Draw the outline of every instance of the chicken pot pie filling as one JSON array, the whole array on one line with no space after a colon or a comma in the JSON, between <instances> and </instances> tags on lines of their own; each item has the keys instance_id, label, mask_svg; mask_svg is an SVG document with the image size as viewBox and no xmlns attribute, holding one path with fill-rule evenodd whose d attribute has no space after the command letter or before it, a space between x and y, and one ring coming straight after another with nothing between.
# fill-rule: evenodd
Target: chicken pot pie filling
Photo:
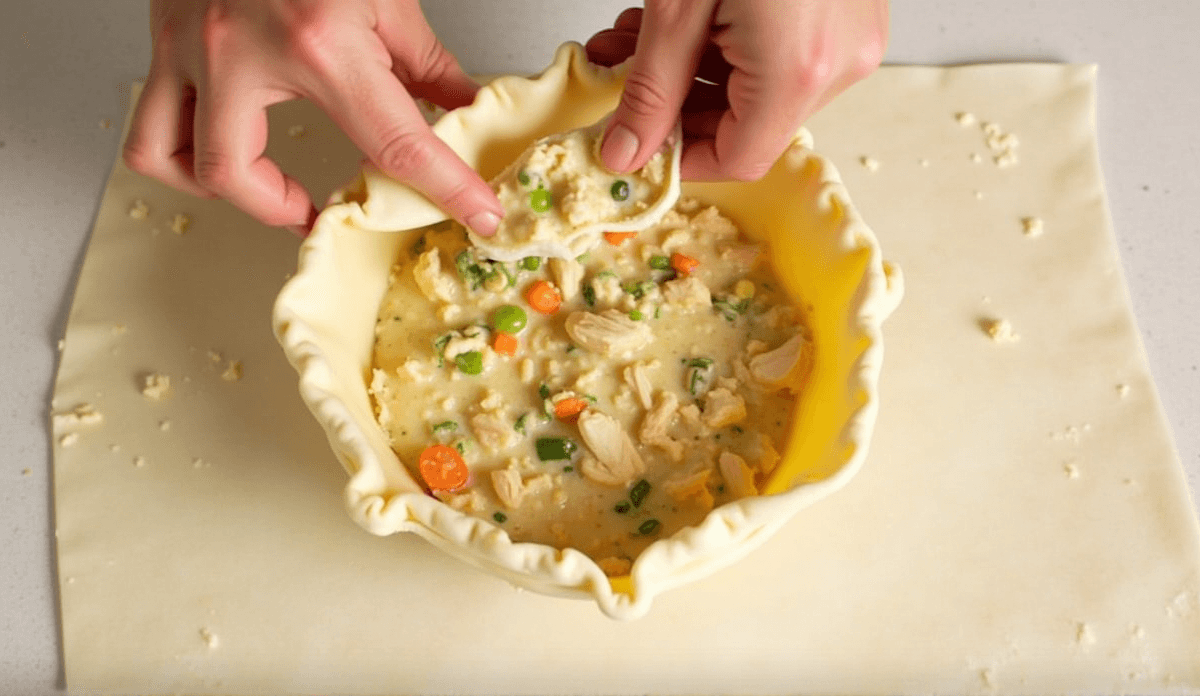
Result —
<instances>
[{"instance_id":1,"label":"chicken pot pie filling","mask_svg":"<svg viewBox=\"0 0 1200 696\"><path fill-rule=\"evenodd\" d=\"M810 366L812 345L800 308L790 303L766 258L765 247L748 241L720 211L684 197L656 223L640 232L612 233L592 251L572 259L531 257L505 262L484 259L461 226L448 222L425 228L393 267L377 321L371 392L379 421L399 459L430 493L460 511L498 524L513 540L579 549L593 558L608 575L627 575L634 559L651 543L701 521L714 506L755 494L778 462L795 396L784 384L795 385Z\"/></svg>"},{"instance_id":2,"label":"chicken pot pie filling","mask_svg":"<svg viewBox=\"0 0 1200 696\"><path fill-rule=\"evenodd\" d=\"M636 232L659 220L673 206L679 195L679 170L681 135L678 127L642 168L628 173L615 173L606 169L599 159L600 142L607 119L588 127L548 136L535 142L490 182L506 212L495 234L488 238L470 233L470 241L490 259L515 261L530 255L573 258L600 244L603 232Z\"/></svg>"}]
</instances>

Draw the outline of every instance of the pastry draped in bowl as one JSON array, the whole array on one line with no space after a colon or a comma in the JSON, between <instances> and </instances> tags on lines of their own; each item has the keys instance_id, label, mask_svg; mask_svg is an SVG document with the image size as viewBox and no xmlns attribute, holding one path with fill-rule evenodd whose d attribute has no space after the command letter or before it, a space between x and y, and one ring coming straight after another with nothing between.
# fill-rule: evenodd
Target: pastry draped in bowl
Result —
<instances>
[{"instance_id":1,"label":"pastry draped in bowl","mask_svg":"<svg viewBox=\"0 0 1200 696\"><path fill-rule=\"evenodd\" d=\"M803 508L841 488L863 464L878 406L877 384L882 361L881 325L901 300L902 286L899 270L884 262L875 236L858 215L833 165L813 152L807 132L801 131L771 170L758 182L683 184L683 194L720 208L752 239L765 244L788 296L805 307L814 345L812 365L800 386L782 457L759 494L714 508L699 524L652 543L635 560L627 576L609 577L592 558L579 551L512 541L500 525L459 512L427 493L396 455L376 417L370 387L377 314L396 257L413 242L408 231L444 220L446 215L417 192L366 165L358 178L333 196L301 250L298 271L279 293L273 319L275 334L299 376L300 394L327 435L333 451L350 476L343 495L351 517L372 534L415 533L451 554L522 587L547 594L595 600L604 614L621 620L643 616L658 593L705 576L743 557ZM472 105L447 113L434 126L434 132L485 178L491 181L537 139L594 124L617 106L625 71L590 65L578 43L559 48L553 63L537 78L501 77L483 88Z\"/></svg>"}]
</instances>

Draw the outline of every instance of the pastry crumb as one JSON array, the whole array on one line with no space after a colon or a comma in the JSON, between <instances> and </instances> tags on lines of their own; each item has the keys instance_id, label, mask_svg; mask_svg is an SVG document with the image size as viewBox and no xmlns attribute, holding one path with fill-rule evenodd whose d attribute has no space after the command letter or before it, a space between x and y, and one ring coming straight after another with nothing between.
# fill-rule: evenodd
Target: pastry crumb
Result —
<instances>
[{"instance_id":1,"label":"pastry crumb","mask_svg":"<svg viewBox=\"0 0 1200 696\"><path fill-rule=\"evenodd\" d=\"M218 648L220 642L219 637L208 628L201 628L199 634L202 639L210 650Z\"/></svg>"},{"instance_id":2,"label":"pastry crumb","mask_svg":"<svg viewBox=\"0 0 1200 696\"><path fill-rule=\"evenodd\" d=\"M1077 466L1071 462L1067 462L1063 464L1063 471L1069 479L1078 479L1080 474Z\"/></svg>"},{"instance_id":3,"label":"pastry crumb","mask_svg":"<svg viewBox=\"0 0 1200 696\"><path fill-rule=\"evenodd\" d=\"M1119 398L1123 399L1127 397L1130 391L1130 388L1128 384L1121 383L1121 384L1116 385L1116 390Z\"/></svg>"},{"instance_id":4,"label":"pastry crumb","mask_svg":"<svg viewBox=\"0 0 1200 696\"><path fill-rule=\"evenodd\" d=\"M975 115L970 112L963 111L955 114L955 119L960 126L967 127L975 124L977 120Z\"/></svg>"},{"instance_id":5,"label":"pastry crumb","mask_svg":"<svg viewBox=\"0 0 1200 696\"><path fill-rule=\"evenodd\" d=\"M150 209L147 203L140 199L138 199L133 202L128 210L128 216L133 219L138 220L145 220L149 215Z\"/></svg>"},{"instance_id":6,"label":"pastry crumb","mask_svg":"<svg viewBox=\"0 0 1200 696\"><path fill-rule=\"evenodd\" d=\"M181 213L175 213L171 220L171 230L178 235L182 235L187 232L191 225L191 220L189 216Z\"/></svg>"},{"instance_id":7,"label":"pastry crumb","mask_svg":"<svg viewBox=\"0 0 1200 696\"><path fill-rule=\"evenodd\" d=\"M192 461L193 467L197 469L204 468L211 466L208 462L199 457L195 457Z\"/></svg>"},{"instance_id":8,"label":"pastry crumb","mask_svg":"<svg viewBox=\"0 0 1200 696\"><path fill-rule=\"evenodd\" d=\"M170 430L171 426L171 421L166 419L159 422L159 427L160 431L166 432Z\"/></svg>"},{"instance_id":9,"label":"pastry crumb","mask_svg":"<svg viewBox=\"0 0 1200 696\"><path fill-rule=\"evenodd\" d=\"M135 467L141 468L145 466L146 462L145 457L139 455L132 458L132 462Z\"/></svg>"},{"instance_id":10,"label":"pastry crumb","mask_svg":"<svg viewBox=\"0 0 1200 696\"><path fill-rule=\"evenodd\" d=\"M880 166L879 161L869 156L861 156L859 162L868 172L875 172L879 170Z\"/></svg>"},{"instance_id":11,"label":"pastry crumb","mask_svg":"<svg viewBox=\"0 0 1200 696\"><path fill-rule=\"evenodd\" d=\"M29 468L25 468L21 471L22 476L29 476L32 474L32 470Z\"/></svg>"},{"instance_id":12,"label":"pastry crumb","mask_svg":"<svg viewBox=\"0 0 1200 696\"><path fill-rule=\"evenodd\" d=\"M289 127L287 131L287 136L297 139L302 138L306 134L306 130L305 126L297 124Z\"/></svg>"},{"instance_id":13,"label":"pastry crumb","mask_svg":"<svg viewBox=\"0 0 1200 696\"><path fill-rule=\"evenodd\" d=\"M239 381L243 375L243 367L241 361L235 360L230 360L221 375L221 379L228 381Z\"/></svg>"},{"instance_id":14,"label":"pastry crumb","mask_svg":"<svg viewBox=\"0 0 1200 696\"><path fill-rule=\"evenodd\" d=\"M152 401L162 401L167 395L170 389L170 380L168 376L158 373L151 373L143 376L141 392L146 398Z\"/></svg>"},{"instance_id":15,"label":"pastry crumb","mask_svg":"<svg viewBox=\"0 0 1200 696\"><path fill-rule=\"evenodd\" d=\"M1025 236L1033 238L1040 237L1044 232L1044 223L1041 218L1034 216L1030 216L1021 218L1022 229Z\"/></svg>"},{"instance_id":16,"label":"pastry crumb","mask_svg":"<svg viewBox=\"0 0 1200 696\"><path fill-rule=\"evenodd\" d=\"M1010 322L1006 319L989 319L980 320L980 326L993 341L997 343L1010 343L1018 341L1021 337L1014 330Z\"/></svg>"},{"instance_id":17,"label":"pastry crumb","mask_svg":"<svg viewBox=\"0 0 1200 696\"><path fill-rule=\"evenodd\" d=\"M930 166L930 160L926 158L920 158L918 161L919 166L926 168Z\"/></svg>"},{"instance_id":18,"label":"pastry crumb","mask_svg":"<svg viewBox=\"0 0 1200 696\"><path fill-rule=\"evenodd\" d=\"M65 448L75 445L79 439L79 434L74 432L68 433L60 437L58 441L60 446Z\"/></svg>"},{"instance_id":19,"label":"pastry crumb","mask_svg":"<svg viewBox=\"0 0 1200 696\"><path fill-rule=\"evenodd\" d=\"M1084 646L1089 646L1095 644L1096 640L1095 636L1090 626L1087 623L1081 622L1077 624L1076 637L1077 644Z\"/></svg>"},{"instance_id":20,"label":"pastry crumb","mask_svg":"<svg viewBox=\"0 0 1200 696\"><path fill-rule=\"evenodd\" d=\"M1014 166L1019 162L1019 160L1014 149L1004 149L1001 153L994 156L994 161L997 166L1001 168L1006 168Z\"/></svg>"},{"instance_id":21,"label":"pastry crumb","mask_svg":"<svg viewBox=\"0 0 1200 696\"><path fill-rule=\"evenodd\" d=\"M973 193L975 199L977 200L981 200L984 198L984 194L982 191L976 190Z\"/></svg>"},{"instance_id":22,"label":"pastry crumb","mask_svg":"<svg viewBox=\"0 0 1200 696\"><path fill-rule=\"evenodd\" d=\"M974 163L982 163L982 156L977 153L973 152L969 156L970 161Z\"/></svg>"},{"instance_id":23,"label":"pastry crumb","mask_svg":"<svg viewBox=\"0 0 1200 696\"><path fill-rule=\"evenodd\" d=\"M109 449L110 453L116 453L120 452L121 448L119 444L110 444Z\"/></svg>"},{"instance_id":24,"label":"pastry crumb","mask_svg":"<svg viewBox=\"0 0 1200 696\"><path fill-rule=\"evenodd\" d=\"M103 415L91 403L81 403L69 411L52 413L51 417L52 427L57 430L63 428L84 425L96 425L103 422Z\"/></svg>"}]
</instances>

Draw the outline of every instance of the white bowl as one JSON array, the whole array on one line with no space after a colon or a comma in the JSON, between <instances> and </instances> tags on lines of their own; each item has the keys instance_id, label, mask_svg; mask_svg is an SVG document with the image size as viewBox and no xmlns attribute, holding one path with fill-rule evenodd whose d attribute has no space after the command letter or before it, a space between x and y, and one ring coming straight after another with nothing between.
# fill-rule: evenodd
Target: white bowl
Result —
<instances>
[{"instance_id":1,"label":"white bowl","mask_svg":"<svg viewBox=\"0 0 1200 696\"><path fill-rule=\"evenodd\" d=\"M783 459L760 495L715 508L700 524L653 543L636 559L628 577L610 578L585 553L537 544L512 542L501 527L457 511L426 494L390 448L368 397L376 317L394 259L410 243L405 231L444 219L446 215L417 193L369 168L330 201L301 250L298 272L280 292L273 317L276 336L299 375L300 391L350 477L343 495L352 519L374 535L415 532L445 551L527 589L560 596L594 599L605 614L622 620L642 616L658 593L707 575L745 556L802 508L838 490L864 461L877 409L877 382L882 360L881 323L895 309L902 293L899 271L884 262L874 235L856 213L834 167L811 150L811 141L803 130L768 174L754 183L684 184L684 194L719 207L752 238L765 241L788 294L806 306L815 344L813 368L798 398ZM518 156L536 138L590 124L615 108L623 82L624 71L589 65L579 44L564 44L547 70L537 78L503 77L483 88L473 104L445 115L433 129L487 180Z\"/></svg>"}]
</instances>

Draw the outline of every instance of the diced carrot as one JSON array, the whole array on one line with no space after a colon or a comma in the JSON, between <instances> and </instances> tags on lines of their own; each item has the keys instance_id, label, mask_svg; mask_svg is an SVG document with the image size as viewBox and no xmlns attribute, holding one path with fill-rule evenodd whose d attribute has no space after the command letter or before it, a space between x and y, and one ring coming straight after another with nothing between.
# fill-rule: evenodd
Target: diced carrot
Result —
<instances>
[{"instance_id":1,"label":"diced carrot","mask_svg":"<svg viewBox=\"0 0 1200 696\"><path fill-rule=\"evenodd\" d=\"M493 349L496 353L508 356L514 356L519 344L517 339L514 335L503 332L496 332L493 344Z\"/></svg>"},{"instance_id":2,"label":"diced carrot","mask_svg":"<svg viewBox=\"0 0 1200 696\"><path fill-rule=\"evenodd\" d=\"M419 471L427 486L433 491L441 491L446 492L458 490L467 484L469 477L469 471L460 453L453 447L441 444L435 444L426 448L419 457Z\"/></svg>"},{"instance_id":3,"label":"diced carrot","mask_svg":"<svg viewBox=\"0 0 1200 696\"><path fill-rule=\"evenodd\" d=\"M689 256L676 252L671 255L670 261L671 267L677 271L681 275L688 275L697 268L699 264L698 260Z\"/></svg>"},{"instance_id":4,"label":"diced carrot","mask_svg":"<svg viewBox=\"0 0 1200 696\"><path fill-rule=\"evenodd\" d=\"M578 420L579 416L588 406L588 402L582 398L572 397L568 397L562 399L555 403L554 408L556 417L561 420L569 423L573 423Z\"/></svg>"},{"instance_id":5,"label":"diced carrot","mask_svg":"<svg viewBox=\"0 0 1200 696\"><path fill-rule=\"evenodd\" d=\"M602 234L607 242L612 245L617 246L628 240L637 236L637 232L606 232Z\"/></svg>"},{"instance_id":6,"label":"diced carrot","mask_svg":"<svg viewBox=\"0 0 1200 696\"><path fill-rule=\"evenodd\" d=\"M548 281L540 280L532 284L527 293L526 299L533 309L544 314L553 314L558 310L561 304L561 297L558 291Z\"/></svg>"}]
</instances>

